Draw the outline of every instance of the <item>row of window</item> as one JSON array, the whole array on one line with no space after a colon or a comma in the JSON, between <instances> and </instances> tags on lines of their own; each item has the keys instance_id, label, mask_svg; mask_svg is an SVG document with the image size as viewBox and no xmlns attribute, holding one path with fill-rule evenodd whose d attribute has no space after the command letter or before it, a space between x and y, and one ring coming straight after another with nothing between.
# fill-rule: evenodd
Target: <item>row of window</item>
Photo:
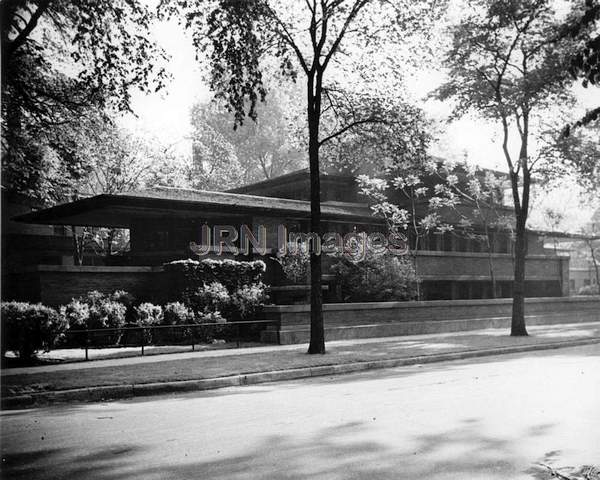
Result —
<instances>
[{"instance_id":1,"label":"row of window","mask_svg":"<svg viewBox=\"0 0 600 480\"><path fill-rule=\"evenodd\" d=\"M467 236L454 232L432 232L416 241L409 236L409 245L412 249L417 242L417 249L427 251L464 252L488 252L488 241L490 251L494 253L510 253L512 248L512 241L509 234L504 232L490 232L489 238L483 234ZM199 243L199 229L181 227L167 230L145 228L137 230L134 240L136 250L157 251L163 251L177 249L185 249L191 239ZM348 224L332 223L325 226L324 231L344 234L352 231ZM382 230L379 225L357 225L356 231L371 233ZM289 232L302 230L302 226L296 225L289 225Z\"/></svg>"},{"instance_id":2,"label":"row of window","mask_svg":"<svg viewBox=\"0 0 600 480\"><path fill-rule=\"evenodd\" d=\"M418 250L457 252L488 252L488 250L494 253L510 253L512 249L512 241L509 234L501 232L491 232L488 237L484 235L473 235L469 237L452 232L438 233L433 232L419 240ZM410 243L414 246L414 241Z\"/></svg>"},{"instance_id":3,"label":"row of window","mask_svg":"<svg viewBox=\"0 0 600 480\"><path fill-rule=\"evenodd\" d=\"M492 284L488 281L426 281L422 283L422 289L421 293L424 300L447 300L470 299L508 298L512 296L513 282L509 281L496 282L496 294L492 296ZM526 281L525 286L525 295L528 297L554 297L562 295L560 283L557 281Z\"/></svg>"}]
</instances>

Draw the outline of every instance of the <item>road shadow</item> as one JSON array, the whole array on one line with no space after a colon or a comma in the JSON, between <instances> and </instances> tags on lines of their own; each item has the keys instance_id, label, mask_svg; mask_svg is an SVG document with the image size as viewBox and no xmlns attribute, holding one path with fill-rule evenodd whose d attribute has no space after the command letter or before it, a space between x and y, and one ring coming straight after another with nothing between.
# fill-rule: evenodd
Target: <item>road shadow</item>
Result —
<instances>
[{"instance_id":1,"label":"road shadow","mask_svg":"<svg viewBox=\"0 0 600 480\"><path fill-rule=\"evenodd\" d=\"M240 452L214 451L210 444L210 435L202 431L208 440L200 452L185 447L176 458L157 458L145 447L119 444L106 448L82 452L51 448L9 455L3 459L3 479L88 479L92 480L143 479L177 480L200 479L231 480L276 478L296 480L307 479L424 479L430 480L482 478L503 480L524 474L522 459L518 457L513 441L500 438L493 438L482 433L480 421L476 418L466 418L454 428L435 434L416 434L392 448L393 441L376 441L369 422L351 422L321 429L310 435L293 437L284 433L270 436ZM539 435L552 429L552 425L545 424L523 431L522 438ZM214 457L207 461L197 461L196 457Z\"/></svg>"},{"instance_id":2,"label":"road shadow","mask_svg":"<svg viewBox=\"0 0 600 480\"><path fill-rule=\"evenodd\" d=\"M49 448L25 452L2 454L1 478L6 479L30 480L43 479L105 479L128 478L124 473L129 467L134 469L136 456L143 450L141 447L127 444L116 444L108 448L81 453L75 452L69 449Z\"/></svg>"}]
</instances>

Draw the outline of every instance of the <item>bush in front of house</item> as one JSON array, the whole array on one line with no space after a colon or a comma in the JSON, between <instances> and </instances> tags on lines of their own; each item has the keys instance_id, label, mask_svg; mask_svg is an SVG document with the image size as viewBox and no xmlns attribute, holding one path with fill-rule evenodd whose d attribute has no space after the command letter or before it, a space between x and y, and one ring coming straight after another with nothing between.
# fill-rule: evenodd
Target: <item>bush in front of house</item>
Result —
<instances>
[{"instance_id":1,"label":"bush in front of house","mask_svg":"<svg viewBox=\"0 0 600 480\"><path fill-rule=\"evenodd\" d=\"M230 297L236 319L243 320L250 320L256 317L256 316L269 298L266 292L266 286L261 282L250 285L244 285L236 290Z\"/></svg>"},{"instance_id":2,"label":"bush in front of house","mask_svg":"<svg viewBox=\"0 0 600 480\"><path fill-rule=\"evenodd\" d=\"M99 330L121 328L125 326L132 316L134 298L127 292L120 290L108 295L95 290L86 293L83 297L73 299L68 304L61 307L60 311L61 315L67 322L74 333L81 330ZM87 338L80 334L70 335L70 343L76 346L81 346L88 342L92 345L99 346L119 343L122 336L121 332L93 332Z\"/></svg>"},{"instance_id":3,"label":"bush in front of house","mask_svg":"<svg viewBox=\"0 0 600 480\"><path fill-rule=\"evenodd\" d=\"M194 327L185 328L182 330L168 332L168 328L165 337L170 340L175 340L175 343L182 342L188 343L191 341L209 343L214 339L215 334L223 334L223 327L214 325L213 324L225 325L226 321L218 311L214 312L203 311L196 314L193 310L181 302L172 302L165 305L163 311L163 325L197 325Z\"/></svg>"},{"instance_id":4,"label":"bush in front of house","mask_svg":"<svg viewBox=\"0 0 600 480\"><path fill-rule=\"evenodd\" d=\"M90 316L90 308L88 304L78 299L73 299L68 304L60 307L60 314L65 320L71 330L83 330L87 328L89 316Z\"/></svg>"},{"instance_id":5,"label":"bush in front of house","mask_svg":"<svg viewBox=\"0 0 600 480\"><path fill-rule=\"evenodd\" d=\"M136 300L134 296L128 292L123 290L116 290L111 294L107 297L111 300L122 304L127 308L133 308Z\"/></svg>"},{"instance_id":6,"label":"bush in front of house","mask_svg":"<svg viewBox=\"0 0 600 480\"><path fill-rule=\"evenodd\" d=\"M335 274L342 290L342 297L344 302L401 301L416 299L418 279L413 265L409 258L386 254L384 255L369 255L363 260L355 261L347 256L341 254L331 268Z\"/></svg>"},{"instance_id":7,"label":"bush in front of house","mask_svg":"<svg viewBox=\"0 0 600 480\"><path fill-rule=\"evenodd\" d=\"M217 282L221 284L231 293L244 285L251 285L262 281L266 268L264 261L240 261L229 259L216 260L212 259L204 259L199 261L188 259L170 262L164 265L165 271L175 274L174 284L178 284L179 296L192 292L206 284Z\"/></svg>"},{"instance_id":8,"label":"bush in front of house","mask_svg":"<svg viewBox=\"0 0 600 480\"><path fill-rule=\"evenodd\" d=\"M228 259L217 260L211 259L195 260L187 259L168 263L164 265L165 270L176 274L180 279L173 282L179 284L179 297L185 305L192 309L196 315L217 312L223 317L229 320L247 320L257 313L267 299L266 287L262 281L266 268L264 261L240 261Z\"/></svg>"},{"instance_id":9,"label":"bush in front of house","mask_svg":"<svg viewBox=\"0 0 600 480\"><path fill-rule=\"evenodd\" d=\"M198 288L185 298L185 302L197 315L202 314L218 313L222 316L232 321L237 321L250 320L254 318L268 299L266 292L266 286L261 282L254 283L249 285L242 285L230 293L220 282L213 282Z\"/></svg>"},{"instance_id":10,"label":"bush in front of house","mask_svg":"<svg viewBox=\"0 0 600 480\"><path fill-rule=\"evenodd\" d=\"M163 307L163 323L166 325L182 325L193 324L195 317L194 312L183 303L181 302L170 302Z\"/></svg>"},{"instance_id":11,"label":"bush in front of house","mask_svg":"<svg viewBox=\"0 0 600 480\"><path fill-rule=\"evenodd\" d=\"M152 326L161 325L163 318L163 310L161 306L157 305L147 302L145 302L136 307L135 306L136 319L136 323L140 326Z\"/></svg>"},{"instance_id":12,"label":"bush in front of house","mask_svg":"<svg viewBox=\"0 0 600 480\"><path fill-rule=\"evenodd\" d=\"M68 328L68 322L55 310L41 304L32 304L25 302L3 302L1 306L2 336L2 357L10 350L18 352L20 359L27 361L32 359L36 351L41 350L48 351L63 337Z\"/></svg>"},{"instance_id":13,"label":"bush in front of house","mask_svg":"<svg viewBox=\"0 0 600 480\"><path fill-rule=\"evenodd\" d=\"M149 327L161 325L163 321L163 310L161 306L146 302L135 307L135 324L141 327ZM153 339L162 340L164 336L162 335L160 331L153 335L153 331L149 329L143 331L145 343L151 343Z\"/></svg>"},{"instance_id":14,"label":"bush in front of house","mask_svg":"<svg viewBox=\"0 0 600 480\"><path fill-rule=\"evenodd\" d=\"M231 313L232 307L231 295L224 285L215 281L210 283L202 285L194 290L184 294L184 302L196 313L203 313L220 312L227 317Z\"/></svg>"},{"instance_id":15,"label":"bush in front of house","mask_svg":"<svg viewBox=\"0 0 600 480\"><path fill-rule=\"evenodd\" d=\"M61 313L67 320L72 330L119 328L124 326L127 319L127 311L132 308L134 300L132 296L125 291L119 290L110 295L106 295L98 291L91 291L82 297L76 299L72 299L70 303L61 308Z\"/></svg>"},{"instance_id":16,"label":"bush in front of house","mask_svg":"<svg viewBox=\"0 0 600 480\"><path fill-rule=\"evenodd\" d=\"M93 329L116 328L124 327L127 309L126 306L118 302L109 299L105 299L90 307L89 312L88 328Z\"/></svg>"},{"instance_id":17,"label":"bush in front of house","mask_svg":"<svg viewBox=\"0 0 600 480\"><path fill-rule=\"evenodd\" d=\"M289 252L284 255L272 258L281 266L285 278L294 284L307 284L309 279L310 267L310 255L303 250L301 250L294 252Z\"/></svg>"},{"instance_id":18,"label":"bush in front of house","mask_svg":"<svg viewBox=\"0 0 600 480\"><path fill-rule=\"evenodd\" d=\"M194 323L198 326L190 333L196 341L204 343L210 343L217 337L221 338L226 335L227 331L226 323L227 324L226 319L218 312L203 312L196 315Z\"/></svg>"}]
</instances>

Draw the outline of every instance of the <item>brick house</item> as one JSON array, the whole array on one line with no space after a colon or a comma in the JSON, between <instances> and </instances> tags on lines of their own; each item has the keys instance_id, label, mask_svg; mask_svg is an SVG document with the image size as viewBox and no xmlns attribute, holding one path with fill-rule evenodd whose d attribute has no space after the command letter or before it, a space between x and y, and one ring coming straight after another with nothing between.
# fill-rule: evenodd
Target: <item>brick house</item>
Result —
<instances>
[{"instance_id":1,"label":"brick house","mask_svg":"<svg viewBox=\"0 0 600 480\"><path fill-rule=\"evenodd\" d=\"M272 284L275 292L285 289L284 282L275 262L269 261L278 248L277 227L282 224L291 232L308 232L310 223L309 174L306 169L224 192L210 192L162 187L144 191L110 195L105 194L19 215L12 220L23 224L63 226L97 226L130 229L130 251L118 259L118 264L74 266L59 262L36 265L14 265L3 269L3 281L11 287L4 289L3 297L20 298L56 305L93 288L107 290L119 288L129 290L141 298L160 298L163 262L193 257L189 242L201 242L200 233L202 225L246 225L255 230L260 224L266 227L268 252L262 257L255 252L243 258L263 258L268 263L267 281ZM465 299L490 298L491 294L488 254L471 239L450 233L441 234L433 233L423 241L416 257L424 300ZM323 231L340 233L386 231L382 220L373 216L369 207L361 197L354 177L341 175L323 175L321 180ZM527 295L536 297L565 296L569 294L569 259L544 248L543 237L531 231L526 269L527 281ZM509 232L497 231L492 234L494 272L497 282L497 297L510 297L513 272L512 241ZM331 277L325 261L324 287L327 291L326 300L336 302ZM5 238L14 252L19 249L10 238ZM456 222L452 212L447 212L447 222Z\"/></svg>"}]
</instances>

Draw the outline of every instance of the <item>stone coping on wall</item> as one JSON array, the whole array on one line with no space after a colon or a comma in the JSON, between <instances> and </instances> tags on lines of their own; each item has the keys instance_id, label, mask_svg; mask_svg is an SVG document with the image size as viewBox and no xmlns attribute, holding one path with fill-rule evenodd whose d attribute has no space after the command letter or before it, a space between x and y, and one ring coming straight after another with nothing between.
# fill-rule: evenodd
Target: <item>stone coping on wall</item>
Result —
<instances>
[{"instance_id":1,"label":"stone coping on wall","mask_svg":"<svg viewBox=\"0 0 600 480\"><path fill-rule=\"evenodd\" d=\"M34 265L32 266L26 266L12 273L31 272L56 272L75 273L79 272L86 273L116 273L120 272L127 273L142 273L163 272L164 268L161 266L95 266L55 265Z\"/></svg>"},{"instance_id":2,"label":"stone coping on wall","mask_svg":"<svg viewBox=\"0 0 600 480\"><path fill-rule=\"evenodd\" d=\"M399 302L373 302L351 303L329 303L323 305L323 311L365 310L382 309L435 307L497 305L512 304L513 298L503 298L501 299L452 300L413 301ZM525 303L529 304L540 303L576 303L599 302L600 296L572 296L570 297L533 297L525 299ZM290 313L310 311L310 305L306 304L299 305L269 305L265 306L263 312L268 313L286 312Z\"/></svg>"},{"instance_id":3,"label":"stone coping on wall","mask_svg":"<svg viewBox=\"0 0 600 480\"><path fill-rule=\"evenodd\" d=\"M455 275L421 274L418 278L422 281L491 281L490 275ZM557 275L526 275L526 281L560 281L561 277L558 273ZM514 277L511 275L495 275L495 281L511 281L512 283Z\"/></svg>"},{"instance_id":4,"label":"stone coping on wall","mask_svg":"<svg viewBox=\"0 0 600 480\"><path fill-rule=\"evenodd\" d=\"M421 256L425 257L430 256L462 257L488 258L489 254L486 252L473 252L451 251L429 250L419 250L417 253L417 257ZM530 260L538 259L565 260L569 260L570 256L546 254L531 254L526 256L526 259L532 259ZM492 253L492 258L506 258L510 259L514 256L509 253Z\"/></svg>"}]
</instances>

